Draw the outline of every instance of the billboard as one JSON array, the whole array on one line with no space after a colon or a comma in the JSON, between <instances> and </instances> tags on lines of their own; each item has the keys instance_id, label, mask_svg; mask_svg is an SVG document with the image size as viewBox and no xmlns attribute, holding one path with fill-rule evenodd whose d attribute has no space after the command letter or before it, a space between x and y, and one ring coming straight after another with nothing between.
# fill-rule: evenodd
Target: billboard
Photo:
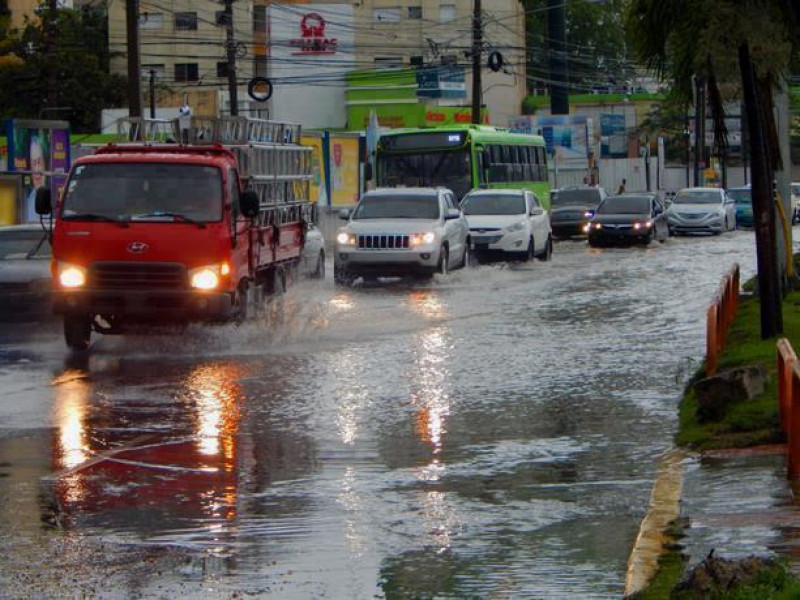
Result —
<instances>
[{"instance_id":1,"label":"billboard","mask_svg":"<svg viewBox=\"0 0 800 600\"><path fill-rule=\"evenodd\" d=\"M417 93L419 97L452 99L463 99L467 98L465 72L463 67L452 65L438 65L434 66L421 67L416 70L416 77L418 88Z\"/></svg>"},{"instance_id":2,"label":"billboard","mask_svg":"<svg viewBox=\"0 0 800 600\"><path fill-rule=\"evenodd\" d=\"M37 222L39 218L35 211L35 200L36 190L46 184L52 191L54 204L63 188L70 165L69 123L58 121L6 120L7 149L7 167L8 171L22 174L23 196L18 212L20 222Z\"/></svg>"},{"instance_id":3,"label":"billboard","mask_svg":"<svg viewBox=\"0 0 800 600\"><path fill-rule=\"evenodd\" d=\"M270 104L270 117L275 120L301 123L308 129L342 128L346 126L345 74L355 68L354 7L348 4L288 4L270 3L267 8L269 32L264 32L269 40L268 71L274 89Z\"/></svg>"},{"instance_id":4,"label":"billboard","mask_svg":"<svg viewBox=\"0 0 800 600\"><path fill-rule=\"evenodd\" d=\"M358 202L360 184L359 137L352 135L348 136L331 133L329 139L329 163L331 206L351 206Z\"/></svg>"},{"instance_id":5,"label":"billboard","mask_svg":"<svg viewBox=\"0 0 800 600\"><path fill-rule=\"evenodd\" d=\"M327 192L326 171L324 166L323 137L320 135L303 135L301 138L301 144L312 148L312 166L313 178L310 184L310 200L322 206L328 206Z\"/></svg>"},{"instance_id":6,"label":"billboard","mask_svg":"<svg viewBox=\"0 0 800 600\"><path fill-rule=\"evenodd\" d=\"M509 120L509 128L510 132L540 135L545 139L548 154L552 157L558 154L559 165L566 166L571 164L582 167L586 167L589 154L591 149L589 140L588 123L587 117L582 115L564 116L524 116L514 117Z\"/></svg>"},{"instance_id":7,"label":"billboard","mask_svg":"<svg viewBox=\"0 0 800 600\"><path fill-rule=\"evenodd\" d=\"M627 137L625 114L611 114L605 113L600 115L601 143L601 157L606 158L628 158Z\"/></svg>"}]
</instances>

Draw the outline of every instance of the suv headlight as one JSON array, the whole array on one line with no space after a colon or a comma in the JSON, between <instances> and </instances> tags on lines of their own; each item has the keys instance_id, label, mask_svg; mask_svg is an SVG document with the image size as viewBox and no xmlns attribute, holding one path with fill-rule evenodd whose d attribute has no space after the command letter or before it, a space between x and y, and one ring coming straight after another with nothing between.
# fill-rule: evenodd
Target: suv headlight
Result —
<instances>
[{"instance_id":1,"label":"suv headlight","mask_svg":"<svg viewBox=\"0 0 800 600\"><path fill-rule=\"evenodd\" d=\"M87 270L83 267L76 265L58 261L57 266L58 282L63 288L74 289L80 288L85 286L87 278Z\"/></svg>"},{"instance_id":2,"label":"suv headlight","mask_svg":"<svg viewBox=\"0 0 800 600\"><path fill-rule=\"evenodd\" d=\"M344 246L356 246L356 236L348 231L342 230L337 233L336 240L337 244Z\"/></svg>"},{"instance_id":3,"label":"suv headlight","mask_svg":"<svg viewBox=\"0 0 800 600\"><path fill-rule=\"evenodd\" d=\"M525 228L525 221L521 221L508 226L503 231L507 233L511 233L521 231Z\"/></svg>"},{"instance_id":4,"label":"suv headlight","mask_svg":"<svg viewBox=\"0 0 800 600\"><path fill-rule=\"evenodd\" d=\"M189 270L189 277L190 285L193 289L208 291L216 289L220 284L222 277L230 274L230 267L226 262L219 264L204 266Z\"/></svg>"},{"instance_id":5,"label":"suv headlight","mask_svg":"<svg viewBox=\"0 0 800 600\"><path fill-rule=\"evenodd\" d=\"M433 244L436 240L436 236L435 232L430 231L427 232L412 234L409 239L409 243L410 247Z\"/></svg>"}]
</instances>

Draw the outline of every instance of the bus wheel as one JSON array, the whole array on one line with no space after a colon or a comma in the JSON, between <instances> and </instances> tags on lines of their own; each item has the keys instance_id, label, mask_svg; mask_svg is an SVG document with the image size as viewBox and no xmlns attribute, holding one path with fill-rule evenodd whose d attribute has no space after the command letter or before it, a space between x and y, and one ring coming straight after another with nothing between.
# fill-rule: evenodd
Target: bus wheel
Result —
<instances>
[{"instance_id":1,"label":"bus wheel","mask_svg":"<svg viewBox=\"0 0 800 600\"><path fill-rule=\"evenodd\" d=\"M83 351L87 350L90 344L92 321L88 316L82 315L64 315L64 335L67 346L74 351Z\"/></svg>"}]
</instances>

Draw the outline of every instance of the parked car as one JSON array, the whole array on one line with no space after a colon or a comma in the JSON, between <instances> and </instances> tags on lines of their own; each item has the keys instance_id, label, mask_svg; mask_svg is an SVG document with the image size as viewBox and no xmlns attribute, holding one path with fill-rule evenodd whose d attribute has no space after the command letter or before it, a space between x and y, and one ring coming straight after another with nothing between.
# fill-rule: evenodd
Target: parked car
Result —
<instances>
[{"instance_id":1,"label":"parked car","mask_svg":"<svg viewBox=\"0 0 800 600\"><path fill-rule=\"evenodd\" d=\"M742 227L753 227L754 223L752 203L752 188L748 187L732 188L727 191L729 197L734 200L735 204L736 220L737 226Z\"/></svg>"},{"instance_id":2,"label":"parked car","mask_svg":"<svg viewBox=\"0 0 800 600\"><path fill-rule=\"evenodd\" d=\"M562 188L551 192L550 223L554 237L569 237L584 234L585 225L597 207L608 195L604 188L584 186L580 187Z\"/></svg>"},{"instance_id":3,"label":"parked car","mask_svg":"<svg viewBox=\"0 0 800 600\"><path fill-rule=\"evenodd\" d=\"M528 262L535 256L542 260L551 259L553 245L549 218L535 194L528 190L481 189L469 192L461 201L461 207L467 218L470 231L471 248L475 258L483 258L493 255L518 257Z\"/></svg>"},{"instance_id":4,"label":"parked car","mask_svg":"<svg viewBox=\"0 0 800 600\"><path fill-rule=\"evenodd\" d=\"M40 224L8 226L0 228L0 320L16 322L48 318L51 314L51 280L50 263L51 249Z\"/></svg>"},{"instance_id":5,"label":"parked car","mask_svg":"<svg viewBox=\"0 0 800 600\"><path fill-rule=\"evenodd\" d=\"M339 217L348 221L347 225L339 230L335 238L334 275L337 284L348 284L356 277L371 279L383 276L399 276L412 275L427 279L438 273L446 274L450 268L466 266L469 262L469 227L453 192L445 188L384 188L370 191L364 194L355 208L342 210Z\"/></svg>"},{"instance_id":6,"label":"parked car","mask_svg":"<svg viewBox=\"0 0 800 600\"><path fill-rule=\"evenodd\" d=\"M324 236L314 223L309 223L307 227L305 243L301 257L301 271L304 276L315 279L324 279L325 275L325 263Z\"/></svg>"},{"instance_id":7,"label":"parked car","mask_svg":"<svg viewBox=\"0 0 800 600\"><path fill-rule=\"evenodd\" d=\"M667 213L670 231L675 234L703 232L717 235L723 232L735 229L736 225L736 215L734 201L726 194L725 190L718 188L688 188L680 191L674 198L671 206Z\"/></svg>"},{"instance_id":8,"label":"parked car","mask_svg":"<svg viewBox=\"0 0 800 600\"><path fill-rule=\"evenodd\" d=\"M792 224L800 222L800 182L792 182L790 187L791 191L792 219Z\"/></svg>"},{"instance_id":9,"label":"parked car","mask_svg":"<svg viewBox=\"0 0 800 600\"><path fill-rule=\"evenodd\" d=\"M669 228L665 211L661 202L656 194L642 193L607 197L598 207L595 213L586 226L588 242L591 246L640 243L646 245L655 240L663 243L669 236Z\"/></svg>"}]
</instances>

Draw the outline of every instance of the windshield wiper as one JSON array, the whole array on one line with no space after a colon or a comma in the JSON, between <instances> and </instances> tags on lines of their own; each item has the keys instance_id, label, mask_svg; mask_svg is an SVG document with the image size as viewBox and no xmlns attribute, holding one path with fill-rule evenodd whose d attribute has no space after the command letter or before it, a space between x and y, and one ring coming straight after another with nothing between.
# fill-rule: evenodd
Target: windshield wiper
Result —
<instances>
[{"instance_id":1,"label":"windshield wiper","mask_svg":"<svg viewBox=\"0 0 800 600\"><path fill-rule=\"evenodd\" d=\"M73 213L75 214L62 215L62 220L91 221L99 221L119 224L122 228L130 226L127 220L122 220L107 216L95 213Z\"/></svg>"},{"instance_id":2,"label":"windshield wiper","mask_svg":"<svg viewBox=\"0 0 800 600\"><path fill-rule=\"evenodd\" d=\"M171 218L175 221L179 221L196 225L201 229L207 226L203 223L192 219L181 213L176 213L160 211L154 211L154 212L143 214L138 214L131 217L133 220L142 219L146 219L151 217L158 218L160 217Z\"/></svg>"}]
</instances>

